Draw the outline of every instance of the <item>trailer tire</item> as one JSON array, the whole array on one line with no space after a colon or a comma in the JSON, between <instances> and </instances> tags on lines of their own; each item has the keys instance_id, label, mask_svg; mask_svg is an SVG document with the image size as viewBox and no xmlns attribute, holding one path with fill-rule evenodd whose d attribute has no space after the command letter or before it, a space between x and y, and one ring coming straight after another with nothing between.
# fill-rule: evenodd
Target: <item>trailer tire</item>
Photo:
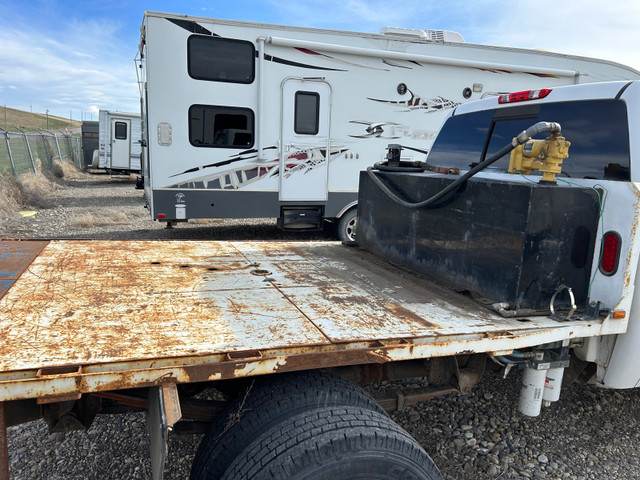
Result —
<instances>
[{"instance_id":1,"label":"trailer tire","mask_svg":"<svg viewBox=\"0 0 640 480\"><path fill-rule=\"evenodd\" d=\"M338 221L337 226L337 234L340 241L345 242L354 242L356 239L357 213L357 208L353 207L342 215Z\"/></svg>"},{"instance_id":2,"label":"trailer tire","mask_svg":"<svg viewBox=\"0 0 640 480\"><path fill-rule=\"evenodd\" d=\"M355 407L324 407L294 415L273 427L252 442L228 469L222 480L345 480L357 478L383 480L443 480L432 459L411 436L388 417L377 412Z\"/></svg>"},{"instance_id":3,"label":"trailer tire","mask_svg":"<svg viewBox=\"0 0 640 480\"><path fill-rule=\"evenodd\" d=\"M191 480L206 480L219 479L234 460L255 438L293 414L324 406L355 406L374 411L383 416L387 416L380 405L368 394L358 386L333 374L318 370L280 374L255 381L244 394L235 399L227 409L215 419L207 433L203 438L194 459L190 476Z\"/></svg>"}]
</instances>

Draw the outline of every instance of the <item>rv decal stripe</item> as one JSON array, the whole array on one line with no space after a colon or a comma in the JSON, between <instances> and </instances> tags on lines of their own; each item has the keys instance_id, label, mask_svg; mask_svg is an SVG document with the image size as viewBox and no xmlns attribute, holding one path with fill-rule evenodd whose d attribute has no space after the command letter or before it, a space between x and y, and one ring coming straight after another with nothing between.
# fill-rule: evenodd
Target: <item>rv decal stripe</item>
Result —
<instances>
[{"instance_id":1,"label":"rv decal stripe","mask_svg":"<svg viewBox=\"0 0 640 480\"><path fill-rule=\"evenodd\" d=\"M382 62L387 65L394 67L407 69L411 69L411 67L405 65L401 65L397 63L389 61L390 60L383 59Z\"/></svg>"},{"instance_id":2,"label":"rv decal stripe","mask_svg":"<svg viewBox=\"0 0 640 480\"><path fill-rule=\"evenodd\" d=\"M223 171L204 172L205 169L227 166L242 160L251 160L258 156L231 159L200 167L203 172L201 176L160 188L171 188L217 190L235 190L243 188L265 178L280 176L281 159L275 158L268 162L260 161L248 162ZM289 178L294 175L304 175L321 165L339 158L349 149L339 148L329 151L322 148L312 148L310 149L298 149L287 156L282 163L284 163L283 178ZM169 178L179 176L192 170L172 175Z\"/></svg>"},{"instance_id":3,"label":"rv decal stripe","mask_svg":"<svg viewBox=\"0 0 640 480\"><path fill-rule=\"evenodd\" d=\"M192 168L176 174L170 175L170 178L194 172L199 170L203 170L209 168L222 166L231 164L240 161L247 159L240 157L242 158L230 159L211 164L202 166L203 167L198 167Z\"/></svg>"},{"instance_id":4,"label":"rv decal stripe","mask_svg":"<svg viewBox=\"0 0 640 480\"><path fill-rule=\"evenodd\" d=\"M215 34L197 23L192 21L180 19L165 18L169 21L192 33L209 35L218 37L219 35Z\"/></svg>"},{"instance_id":5,"label":"rv decal stripe","mask_svg":"<svg viewBox=\"0 0 640 480\"><path fill-rule=\"evenodd\" d=\"M290 66L312 69L328 71L338 71L343 72L348 70L330 68L304 64L280 58L265 54L265 60ZM256 51L256 57L258 54Z\"/></svg>"},{"instance_id":6,"label":"rv decal stripe","mask_svg":"<svg viewBox=\"0 0 640 480\"><path fill-rule=\"evenodd\" d=\"M328 56L305 48L303 48L295 47L297 48L295 49L304 53L312 55L317 55Z\"/></svg>"},{"instance_id":7,"label":"rv decal stripe","mask_svg":"<svg viewBox=\"0 0 640 480\"><path fill-rule=\"evenodd\" d=\"M539 77L546 78L558 78L556 75L550 74L541 73L531 72L525 72L525 73Z\"/></svg>"},{"instance_id":8,"label":"rv decal stripe","mask_svg":"<svg viewBox=\"0 0 640 480\"><path fill-rule=\"evenodd\" d=\"M174 174L169 177L175 177L177 176L195 172L195 171L202 170L209 168L223 166L231 164L239 161L246 160L250 158L256 157L258 155L243 156L249 154L257 154L257 150L253 149L241 152L237 155L226 160L215 163L192 168L179 173ZM263 150L276 149L276 145L263 148Z\"/></svg>"},{"instance_id":9,"label":"rv decal stripe","mask_svg":"<svg viewBox=\"0 0 640 480\"><path fill-rule=\"evenodd\" d=\"M542 78L558 78L558 76L553 74L548 73L528 72L523 71L520 73L524 73L530 75L536 76ZM477 68L478 70L487 72L496 73L513 74L517 72L501 69L495 69Z\"/></svg>"}]
</instances>

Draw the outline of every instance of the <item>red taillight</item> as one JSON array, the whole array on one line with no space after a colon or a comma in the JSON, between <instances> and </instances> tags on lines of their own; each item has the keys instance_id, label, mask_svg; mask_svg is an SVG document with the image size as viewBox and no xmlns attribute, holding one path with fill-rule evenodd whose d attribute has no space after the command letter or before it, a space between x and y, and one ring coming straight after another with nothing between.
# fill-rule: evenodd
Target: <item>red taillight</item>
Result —
<instances>
[{"instance_id":1,"label":"red taillight","mask_svg":"<svg viewBox=\"0 0 640 480\"><path fill-rule=\"evenodd\" d=\"M543 98L547 96L551 93L552 89L541 89L539 90L531 90L516 92L509 94L502 95L498 98L498 102L501 104L519 102L531 100L539 99Z\"/></svg>"},{"instance_id":2,"label":"red taillight","mask_svg":"<svg viewBox=\"0 0 640 480\"><path fill-rule=\"evenodd\" d=\"M157 217L158 219L162 219L166 218L166 215L164 214L158 214Z\"/></svg>"},{"instance_id":3,"label":"red taillight","mask_svg":"<svg viewBox=\"0 0 640 480\"><path fill-rule=\"evenodd\" d=\"M616 273L618 266L621 247L621 237L615 232L610 231L610 232L605 233L602 243L602 251L599 269L600 269L601 273L608 276L614 275Z\"/></svg>"}]
</instances>

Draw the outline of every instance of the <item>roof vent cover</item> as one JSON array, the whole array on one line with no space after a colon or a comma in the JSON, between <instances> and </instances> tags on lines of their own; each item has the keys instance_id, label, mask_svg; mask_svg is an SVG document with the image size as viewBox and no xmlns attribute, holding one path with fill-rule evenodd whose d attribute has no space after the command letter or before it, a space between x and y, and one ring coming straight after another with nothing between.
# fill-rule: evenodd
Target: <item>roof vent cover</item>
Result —
<instances>
[{"instance_id":1,"label":"roof vent cover","mask_svg":"<svg viewBox=\"0 0 640 480\"><path fill-rule=\"evenodd\" d=\"M440 43L448 42L455 43L464 43L464 40L460 33L444 30L428 30L412 29L397 27L385 27L380 30L380 34L387 36L401 37L405 39L413 38L427 40Z\"/></svg>"}]
</instances>

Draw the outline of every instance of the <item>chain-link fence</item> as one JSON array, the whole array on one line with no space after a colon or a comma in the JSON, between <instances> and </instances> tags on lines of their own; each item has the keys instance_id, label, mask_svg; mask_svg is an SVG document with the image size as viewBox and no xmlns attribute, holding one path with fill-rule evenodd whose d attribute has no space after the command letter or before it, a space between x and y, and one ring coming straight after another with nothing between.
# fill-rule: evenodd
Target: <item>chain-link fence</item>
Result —
<instances>
[{"instance_id":1,"label":"chain-link fence","mask_svg":"<svg viewBox=\"0 0 640 480\"><path fill-rule=\"evenodd\" d=\"M13 175L17 176L29 172L34 172L45 169L52 170L55 159L71 162L79 168L83 166L81 137L67 134L44 131L34 132L9 132L0 129L0 175Z\"/></svg>"}]
</instances>

